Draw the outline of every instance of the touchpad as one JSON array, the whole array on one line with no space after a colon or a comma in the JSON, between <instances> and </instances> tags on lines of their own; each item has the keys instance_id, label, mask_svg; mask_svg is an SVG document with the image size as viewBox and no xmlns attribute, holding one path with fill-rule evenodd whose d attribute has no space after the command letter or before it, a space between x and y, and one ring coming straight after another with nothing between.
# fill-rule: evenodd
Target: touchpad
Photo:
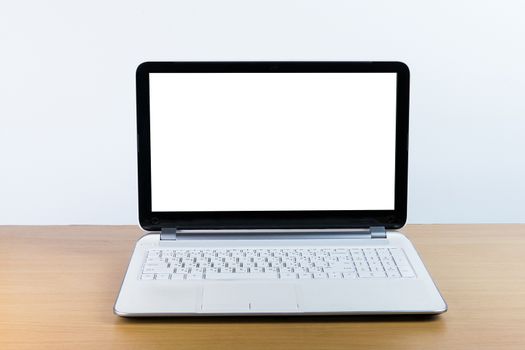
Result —
<instances>
[{"instance_id":1,"label":"touchpad","mask_svg":"<svg viewBox=\"0 0 525 350\"><path fill-rule=\"evenodd\" d=\"M222 283L204 287L202 306L202 311L219 312L246 312L250 311L257 312L292 312L298 310L297 295L295 284L271 283L256 283L252 284L244 283Z\"/></svg>"}]
</instances>

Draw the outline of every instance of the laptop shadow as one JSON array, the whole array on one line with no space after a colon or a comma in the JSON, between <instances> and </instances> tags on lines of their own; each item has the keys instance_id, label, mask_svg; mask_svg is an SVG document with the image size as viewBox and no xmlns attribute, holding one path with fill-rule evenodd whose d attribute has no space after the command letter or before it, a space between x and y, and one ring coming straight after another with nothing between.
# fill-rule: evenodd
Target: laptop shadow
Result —
<instances>
[{"instance_id":1,"label":"laptop shadow","mask_svg":"<svg viewBox=\"0 0 525 350\"><path fill-rule=\"evenodd\" d=\"M202 324L254 323L349 323L366 323L405 322L434 322L440 319L439 315L413 314L405 315L349 315L295 316L288 315L286 316L209 316L187 317L151 317L129 318L119 318L125 323L147 323Z\"/></svg>"}]
</instances>

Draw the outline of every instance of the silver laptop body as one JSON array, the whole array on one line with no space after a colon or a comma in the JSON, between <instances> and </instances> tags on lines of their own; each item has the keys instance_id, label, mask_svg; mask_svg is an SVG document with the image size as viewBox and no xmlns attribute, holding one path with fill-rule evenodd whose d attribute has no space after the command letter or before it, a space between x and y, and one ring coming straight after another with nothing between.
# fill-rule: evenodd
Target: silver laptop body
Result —
<instances>
[{"instance_id":1,"label":"silver laptop body","mask_svg":"<svg viewBox=\"0 0 525 350\"><path fill-rule=\"evenodd\" d=\"M410 241L396 230L404 225L406 218L409 71L405 64L397 62L146 62L137 69L139 221L146 233L136 244L113 311L120 316L299 315L364 314L437 314L447 311L447 306Z\"/></svg>"}]
</instances>

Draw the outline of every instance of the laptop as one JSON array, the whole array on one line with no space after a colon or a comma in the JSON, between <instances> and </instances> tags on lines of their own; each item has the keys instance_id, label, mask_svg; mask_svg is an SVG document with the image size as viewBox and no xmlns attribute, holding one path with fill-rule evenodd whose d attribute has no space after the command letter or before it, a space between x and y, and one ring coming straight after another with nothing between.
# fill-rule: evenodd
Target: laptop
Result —
<instances>
[{"instance_id":1,"label":"laptop","mask_svg":"<svg viewBox=\"0 0 525 350\"><path fill-rule=\"evenodd\" d=\"M116 315L129 317L148 316L395 314L438 314L447 310L447 306L411 242L397 230L405 225L407 208L409 69L401 62L145 62L136 71L137 100L139 223L146 234L137 241L114 308Z\"/></svg>"}]
</instances>

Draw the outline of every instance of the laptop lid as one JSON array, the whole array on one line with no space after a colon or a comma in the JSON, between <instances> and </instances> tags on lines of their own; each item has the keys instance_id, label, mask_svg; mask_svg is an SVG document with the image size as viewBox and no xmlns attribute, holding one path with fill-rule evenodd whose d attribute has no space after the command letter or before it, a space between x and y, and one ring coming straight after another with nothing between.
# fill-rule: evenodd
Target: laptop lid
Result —
<instances>
[{"instance_id":1,"label":"laptop lid","mask_svg":"<svg viewBox=\"0 0 525 350\"><path fill-rule=\"evenodd\" d=\"M145 62L136 71L137 98L139 221L143 229L153 231L165 228L198 229L273 228L357 228L381 226L392 229L402 227L406 221L407 201L409 70L405 64L398 62Z\"/></svg>"}]
</instances>

